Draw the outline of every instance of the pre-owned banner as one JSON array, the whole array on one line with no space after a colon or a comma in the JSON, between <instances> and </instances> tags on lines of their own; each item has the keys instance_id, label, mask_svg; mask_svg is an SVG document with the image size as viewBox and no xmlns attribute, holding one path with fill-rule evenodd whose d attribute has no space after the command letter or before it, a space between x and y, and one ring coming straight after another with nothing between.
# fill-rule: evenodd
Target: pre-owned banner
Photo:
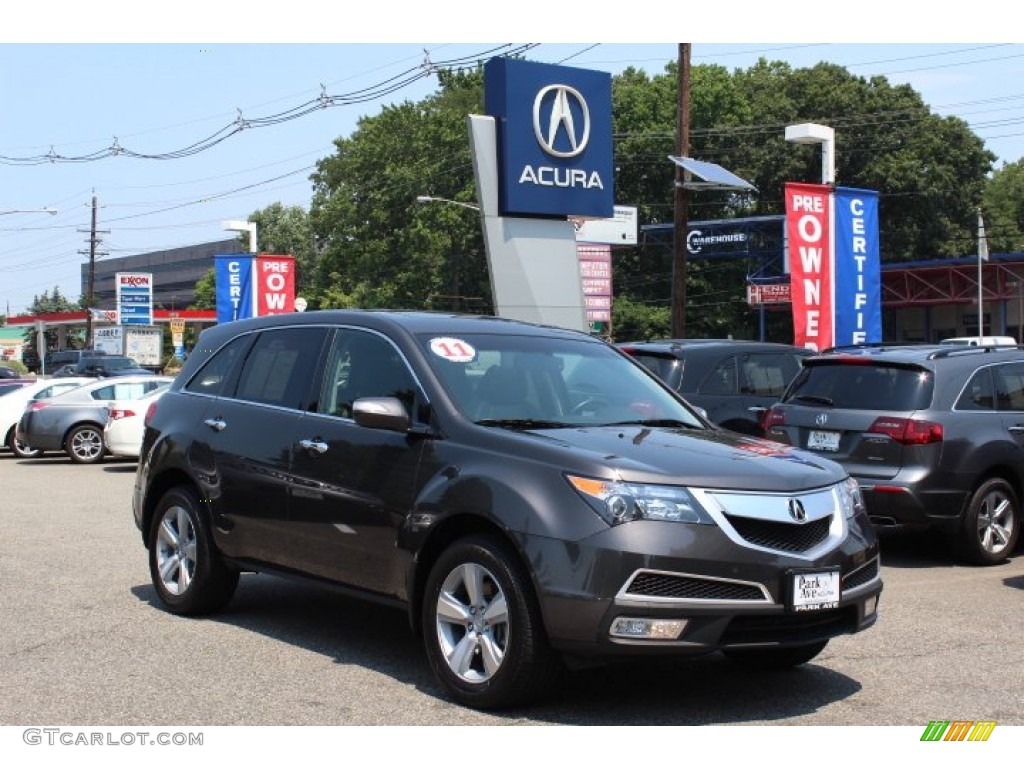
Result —
<instances>
[{"instance_id":1,"label":"pre-owned banner","mask_svg":"<svg viewBox=\"0 0 1024 768\"><path fill-rule=\"evenodd\" d=\"M833 306L832 240L830 202L831 187L822 185L787 183L785 187L786 219L791 279L792 304L795 344L819 351L834 345Z\"/></svg>"},{"instance_id":2,"label":"pre-owned banner","mask_svg":"<svg viewBox=\"0 0 1024 768\"><path fill-rule=\"evenodd\" d=\"M253 286L252 277L254 257L250 254L215 255L216 310L218 323L222 323L254 316Z\"/></svg>"},{"instance_id":3,"label":"pre-owned banner","mask_svg":"<svg viewBox=\"0 0 1024 768\"><path fill-rule=\"evenodd\" d=\"M256 260L257 302L257 315L261 316L294 312L295 286L294 257L286 255L260 255Z\"/></svg>"},{"instance_id":4,"label":"pre-owned banner","mask_svg":"<svg viewBox=\"0 0 1024 768\"><path fill-rule=\"evenodd\" d=\"M837 187L834 194L835 216L835 345L871 343L882 341L881 318L881 278L878 227L878 193L873 191Z\"/></svg>"}]
</instances>

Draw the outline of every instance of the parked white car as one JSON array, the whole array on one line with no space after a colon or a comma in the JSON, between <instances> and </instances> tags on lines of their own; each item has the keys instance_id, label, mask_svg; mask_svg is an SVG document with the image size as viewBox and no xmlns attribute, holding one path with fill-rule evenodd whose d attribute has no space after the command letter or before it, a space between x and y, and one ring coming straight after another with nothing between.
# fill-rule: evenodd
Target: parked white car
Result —
<instances>
[{"instance_id":1,"label":"parked white car","mask_svg":"<svg viewBox=\"0 0 1024 768\"><path fill-rule=\"evenodd\" d=\"M165 385L140 398L133 400L114 400L107 407L107 419L104 429L104 442L108 451L111 455L138 458L145 428L144 420L148 409L166 390L169 384Z\"/></svg>"},{"instance_id":2,"label":"parked white car","mask_svg":"<svg viewBox=\"0 0 1024 768\"><path fill-rule=\"evenodd\" d=\"M33 451L16 440L16 427L25 409L33 400L50 398L62 394L87 383L92 383L96 379L80 377L68 377L59 379L39 379L33 383L21 387L0 397L0 436L4 436L2 444L20 458L28 458L41 455L42 451Z\"/></svg>"}]
</instances>

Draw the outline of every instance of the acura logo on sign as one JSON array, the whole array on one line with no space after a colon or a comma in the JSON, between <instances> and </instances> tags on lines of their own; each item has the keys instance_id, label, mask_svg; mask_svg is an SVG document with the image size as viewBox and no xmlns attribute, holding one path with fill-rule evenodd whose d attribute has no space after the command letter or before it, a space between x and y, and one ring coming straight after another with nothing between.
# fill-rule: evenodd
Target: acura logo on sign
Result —
<instances>
[{"instance_id":1,"label":"acura logo on sign","mask_svg":"<svg viewBox=\"0 0 1024 768\"><path fill-rule=\"evenodd\" d=\"M798 522L804 522L808 516L802 503L799 499L791 498L788 502L788 510L791 517Z\"/></svg>"},{"instance_id":2,"label":"acura logo on sign","mask_svg":"<svg viewBox=\"0 0 1024 768\"><path fill-rule=\"evenodd\" d=\"M591 124L589 110L585 99L579 91L567 85L550 85L541 89L535 98L533 109L533 125L537 141L545 152L554 157L563 158L575 157L584 151L589 141ZM570 104L570 99L576 102L582 115L582 126L577 126ZM547 120L545 126L542 115L547 109ZM565 140L559 142L560 135L565 135ZM556 145L566 147L560 150Z\"/></svg>"},{"instance_id":3,"label":"acura logo on sign","mask_svg":"<svg viewBox=\"0 0 1024 768\"><path fill-rule=\"evenodd\" d=\"M828 415L825 413L819 413L815 418L815 422L817 426L825 426L828 420Z\"/></svg>"}]
</instances>

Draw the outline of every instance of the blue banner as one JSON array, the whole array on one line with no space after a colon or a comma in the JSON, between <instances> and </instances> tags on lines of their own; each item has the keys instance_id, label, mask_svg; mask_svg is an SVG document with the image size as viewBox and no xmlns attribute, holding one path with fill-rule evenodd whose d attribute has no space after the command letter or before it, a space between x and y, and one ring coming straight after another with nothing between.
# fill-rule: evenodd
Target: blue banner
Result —
<instances>
[{"instance_id":1,"label":"blue banner","mask_svg":"<svg viewBox=\"0 0 1024 768\"><path fill-rule=\"evenodd\" d=\"M834 193L835 273L834 311L835 315L835 345L882 342L881 306L881 280L878 217L878 192L845 188L836 188Z\"/></svg>"},{"instance_id":2,"label":"blue banner","mask_svg":"<svg viewBox=\"0 0 1024 768\"><path fill-rule=\"evenodd\" d=\"M614 172L612 136L611 77L609 73L496 57L485 64L485 110L496 119L499 168L499 209L502 215L585 216L609 218L614 215Z\"/></svg>"},{"instance_id":3,"label":"blue banner","mask_svg":"<svg viewBox=\"0 0 1024 768\"><path fill-rule=\"evenodd\" d=\"M254 256L250 254L215 255L216 308L218 324L254 316L253 285L252 277Z\"/></svg>"}]
</instances>

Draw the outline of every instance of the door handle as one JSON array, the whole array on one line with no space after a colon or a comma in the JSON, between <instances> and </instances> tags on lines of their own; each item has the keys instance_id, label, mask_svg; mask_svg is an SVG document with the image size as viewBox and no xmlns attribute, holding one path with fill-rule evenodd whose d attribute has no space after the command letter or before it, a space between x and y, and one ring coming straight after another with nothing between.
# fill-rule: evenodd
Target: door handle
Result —
<instances>
[{"instance_id":1,"label":"door handle","mask_svg":"<svg viewBox=\"0 0 1024 768\"><path fill-rule=\"evenodd\" d=\"M1015 434L1024 433L1024 425L1013 425L1015 426L1008 427L1008 431Z\"/></svg>"},{"instance_id":2,"label":"door handle","mask_svg":"<svg viewBox=\"0 0 1024 768\"><path fill-rule=\"evenodd\" d=\"M324 454L328 449L328 444L318 440L304 439L299 441L299 446L304 449L316 452L318 454Z\"/></svg>"},{"instance_id":3,"label":"door handle","mask_svg":"<svg viewBox=\"0 0 1024 768\"><path fill-rule=\"evenodd\" d=\"M227 424L224 420L217 418L211 418L204 420L204 424L218 432L226 428Z\"/></svg>"}]
</instances>

